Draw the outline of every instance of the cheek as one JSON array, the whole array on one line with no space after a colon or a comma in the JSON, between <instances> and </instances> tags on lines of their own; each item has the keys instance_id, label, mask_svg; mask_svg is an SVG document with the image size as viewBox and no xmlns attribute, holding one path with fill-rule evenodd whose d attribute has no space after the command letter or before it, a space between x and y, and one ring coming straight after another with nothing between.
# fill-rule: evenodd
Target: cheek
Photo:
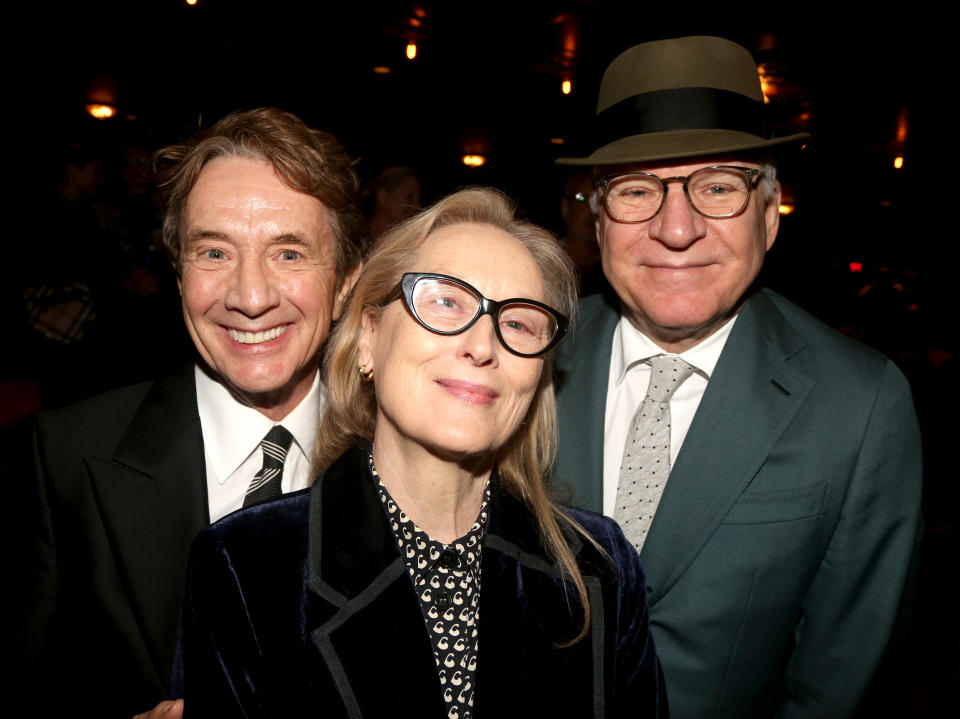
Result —
<instances>
[{"instance_id":1,"label":"cheek","mask_svg":"<svg viewBox=\"0 0 960 719\"><path fill-rule=\"evenodd\" d=\"M414 390L413 384L409 384L413 378L414 370L419 363L419 357L429 354L428 344L432 337L428 336L423 338L417 337L414 328L406 327L394 316L385 314L377 325L373 338L371 353L376 375L383 378L389 377L389 381L402 387L405 382L409 390Z\"/></svg>"},{"instance_id":2,"label":"cheek","mask_svg":"<svg viewBox=\"0 0 960 719\"><path fill-rule=\"evenodd\" d=\"M181 286L182 303L185 312L192 317L202 316L222 295L220 288L220 281L215 277L199 275L192 273L184 276Z\"/></svg>"},{"instance_id":3,"label":"cheek","mask_svg":"<svg viewBox=\"0 0 960 719\"><path fill-rule=\"evenodd\" d=\"M518 423L525 417L533 397L539 385L543 364L542 360L537 360L535 366L520 366L514 374L513 388L515 394L510 413L512 418Z\"/></svg>"},{"instance_id":4,"label":"cheek","mask_svg":"<svg viewBox=\"0 0 960 719\"><path fill-rule=\"evenodd\" d=\"M308 320L323 328L325 334L330 322L334 300L334 292L330 283L326 282L324 277L310 276L300 276L286 279L281 285L281 292L284 298Z\"/></svg>"}]
</instances>

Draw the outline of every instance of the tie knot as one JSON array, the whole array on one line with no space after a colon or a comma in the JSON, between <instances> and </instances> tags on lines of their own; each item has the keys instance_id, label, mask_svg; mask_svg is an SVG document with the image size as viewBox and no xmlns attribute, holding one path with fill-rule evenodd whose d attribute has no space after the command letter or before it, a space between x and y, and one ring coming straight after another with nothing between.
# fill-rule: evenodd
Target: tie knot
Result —
<instances>
[{"instance_id":1,"label":"tie knot","mask_svg":"<svg viewBox=\"0 0 960 719\"><path fill-rule=\"evenodd\" d=\"M280 455L279 460L282 461L292 442L293 436L286 428L278 424L273 427L265 436L261 442L261 446L265 452L272 452Z\"/></svg>"},{"instance_id":2,"label":"tie knot","mask_svg":"<svg viewBox=\"0 0 960 719\"><path fill-rule=\"evenodd\" d=\"M651 371L650 383L647 391L646 398L658 402L665 402L669 400L683 381L693 373L695 368L677 356L657 355L650 359Z\"/></svg>"}]
</instances>

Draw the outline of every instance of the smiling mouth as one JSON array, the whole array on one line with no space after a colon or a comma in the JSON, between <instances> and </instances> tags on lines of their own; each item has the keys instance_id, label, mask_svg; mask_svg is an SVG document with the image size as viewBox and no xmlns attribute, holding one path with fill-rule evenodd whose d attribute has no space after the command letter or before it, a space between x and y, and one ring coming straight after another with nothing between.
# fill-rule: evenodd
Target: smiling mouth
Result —
<instances>
[{"instance_id":1,"label":"smiling mouth","mask_svg":"<svg viewBox=\"0 0 960 719\"><path fill-rule=\"evenodd\" d=\"M244 332L229 328L227 330L230 337L235 341L242 344L257 344L273 340L279 337L291 326L289 324L272 328L264 331L252 332Z\"/></svg>"},{"instance_id":2,"label":"smiling mouth","mask_svg":"<svg viewBox=\"0 0 960 719\"><path fill-rule=\"evenodd\" d=\"M500 394L493 389L486 386L454 380L441 380L437 379L437 384L455 396L463 400L473 404L488 404L496 399Z\"/></svg>"}]
</instances>

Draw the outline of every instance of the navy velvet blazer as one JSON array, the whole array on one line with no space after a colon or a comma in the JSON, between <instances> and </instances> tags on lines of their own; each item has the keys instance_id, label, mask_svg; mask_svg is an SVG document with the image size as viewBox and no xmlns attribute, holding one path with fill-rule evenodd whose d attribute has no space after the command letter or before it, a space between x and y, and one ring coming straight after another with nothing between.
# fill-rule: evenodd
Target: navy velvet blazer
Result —
<instances>
[{"instance_id":1,"label":"navy velvet blazer","mask_svg":"<svg viewBox=\"0 0 960 719\"><path fill-rule=\"evenodd\" d=\"M230 515L199 534L192 549L183 614L185 702L190 716L297 717L301 716L350 717L444 716L442 691L427 632L413 588L368 471L365 447L346 452L309 490ZM576 591L565 586L556 567L546 556L531 517L523 505L494 484L483 554L475 716L664 717L666 710L659 669L649 629L644 579L636 553L613 521L578 509L570 512L611 556L608 560L581 538L570 537L592 601L590 635L568 649L556 645L576 635L582 622Z\"/></svg>"}]
</instances>

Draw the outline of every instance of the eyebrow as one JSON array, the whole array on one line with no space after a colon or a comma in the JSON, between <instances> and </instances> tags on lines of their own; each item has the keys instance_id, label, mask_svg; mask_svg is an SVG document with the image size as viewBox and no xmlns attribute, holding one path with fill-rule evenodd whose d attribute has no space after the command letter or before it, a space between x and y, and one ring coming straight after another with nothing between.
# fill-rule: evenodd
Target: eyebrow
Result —
<instances>
[{"instance_id":1,"label":"eyebrow","mask_svg":"<svg viewBox=\"0 0 960 719\"><path fill-rule=\"evenodd\" d=\"M304 236L302 233L283 233L270 239L270 244L288 244L302 246L306 247L311 245Z\"/></svg>"},{"instance_id":2,"label":"eyebrow","mask_svg":"<svg viewBox=\"0 0 960 719\"><path fill-rule=\"evenodd\" d=\"M187 245L205 240L219 240L228 241L230 238L227 233L205 228L192 228L187 233L184 244ZM282 233L267 240L271 244L286 244L304 247L309 247L310 244L302 233L290 232Z\"/></svg>"},{"instance_id":3,"label":"eyebrow","mask_svg":"<svg viewBox=\"0 0 960 719\"><path fill-rule=\"evenodd\" d=\"M187 233L184 243L186 245L209 239L227 240L227 234L218 231L201 228L191 228Z\"/></svg>"}]
</instances>

